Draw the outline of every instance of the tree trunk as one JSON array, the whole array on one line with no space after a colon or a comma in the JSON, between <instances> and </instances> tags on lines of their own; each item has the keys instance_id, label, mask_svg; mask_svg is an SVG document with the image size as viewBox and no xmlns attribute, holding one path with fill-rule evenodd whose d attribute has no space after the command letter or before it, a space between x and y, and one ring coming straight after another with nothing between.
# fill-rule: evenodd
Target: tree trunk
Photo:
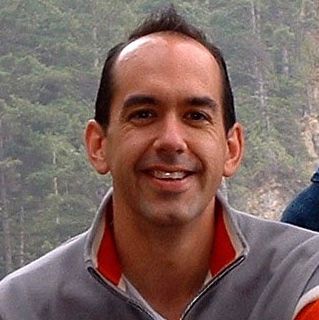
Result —
<instances>
[{"instance_id":1,"label":"tree trunk","mask_svg":"<svg viewBox=\"0 0 319 320\"><path fill-rule=\"evenodd\" d=\"M97 14L97 9L96 0L91 0L91 9L93 18L93 22L94 24L92 28L93 50L94 48L94 60L93 65L95 69L98 69L99 63L100 63L99 58L99 52L98 47L99 49L98 42L98 27L97 23L98 19Z\"/></svg>"},{"instance_id":2,"label":"tree trunk","mask_svg":"<svg viewBox=\"0 0 319 320\"><path fill-rule=\"evenodd\" d=\"M13 257L12 251L11 238L10 219L9 218L7 193L6 180L4 166L4 137L2 125L2 120L0 117L0 164L3 163L0 166L0 216L2 221L3 237L5 268L6 273L10 273L13 269L13 261L12 257Z\"/></svg>"},{"instance_id":3,"label":"tree trunk","mask_svg":"<svg viewBox=\"0 0 319 320\"><path fill-rule=\"evenodd\" d=\"M266 100L267 100L267 95L265 81L262 68L261 67L261 63L259 57L255 54L254 61L255 76L257 83L257 87L256 94L258 98L261 112L265 121L265 126L266 132L269 132L270 128L269 112L268 107ZM260 25L261 21L259 9L254 1L255 0L251 0L250 5L251 3L251 14L253 34L255 35L257 40L260 45L261 43L261 29Z\"/></svg>"},{"instance_id":4,"label":"tree trunk","mask_svg":"<svg viewBox=\"0 0 319 320\"><path fill-rule=\"evenodd\" d=\"M319 16L319 1L308 1L302 0L300 7L301 7L298 21L299 27L299 46L301 48L303 39L308 39L315 49L319 44L319 37L317 32L311 32L305 25L309 17L317 20ZM306 87L307 105L303 113L303 116L310 115L316 116L318 114L319 98L319 91L318 87L319 79L319 70L318 66L315 62L313 66L308 76L307 74L308 79ZM318 50L314 49L312 60L315 61L318 57Z\"/></svg>"},{"instance_id":5,"label":"tree trunk","mask_svg":"<svg viewBox=\"0 0 319 320\"><path fill-rule=\"evenodd\" d=\"M92 36L94 44L94 68L97 69L98 69L99 63L98 45L97 34L97 26L95 25L92 30Z\"/></svg>"},{"instance_id":6,"label":"tree trunk","mask_svg":"<svg viewBox=\"0 0 319 320\"><path fill-rule=\"evenodd\" d=\"M282 71L283 69L283 74L288 77L290 72L289 59L289 54L287 48L284 46L282 49L282 57L283 67Z\"/></svg>"},{"instance_id":7,"label":"tree trunk","mask_svg":"<svg viewBox=\"0 0 319 320\"><path fill-rule=\"evenodd\" d=\"M20 267L24 266L25 262L25 236L24 217L24 207L22 206L20 211L19 214L20 233L20 237L19 254L19 265Z\"/></svg>"},{"instance_id":8,"label":"tree trunk","mask_svg":"<svg viewBox=\"0 0 319 320\"><path fill-rule=\"evenodd\" d=\"M53 178L53 184L54 192L55 196L58 196L59 195L58 186L58 179L55 175ZM52 162L54 166L54 169L56 169L56 163L57 165L56 157L56 153L57 152L53 151L53 160ZM60 217L59 213L57 213L56 218L56 223L57 225L60 224Z\"/></svg>"}]
</instances>

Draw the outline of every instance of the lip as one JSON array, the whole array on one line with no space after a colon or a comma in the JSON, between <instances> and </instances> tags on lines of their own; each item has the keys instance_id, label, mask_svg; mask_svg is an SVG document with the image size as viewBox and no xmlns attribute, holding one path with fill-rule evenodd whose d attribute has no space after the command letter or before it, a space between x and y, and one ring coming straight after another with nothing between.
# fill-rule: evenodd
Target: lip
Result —
<instances>
[{"instance_id":1,"label":"lip","mask_svg":"<svg viewBox=\"0 0 319 320\"><path fill-rule=\"evenodd\" d=\"M172 172L180 172L178 171L185 172L193 173L199 170L197 168L195 165L187 164L179 164L173 165L167 164L146 164L148 165L141 166L139 169L142 171L153 171Z\"/></svg>"},{"instance_id":2,"label":"lip","mask_svg":"<svg viewBox=\"0 0 319 320\"><path fill-rule=\"evenodd\" d=\"M188 176L190 173L187 171L182 170L174 171L167 171L157 170L153 170L149 173L152 175L156 178L163 180L181 180Z\"/></svg>"},{"instance_id":3,"label":"lip","mask_svg":"<svg viewBox=\"0 0 319 320\"><path fill-rule=\"evenodd\" d=\"M195 175L194 171L179 167L158 166L154 166L141 171L147 179L151 188L155 189L162 192L175 193L182 193L188 190L191 186L191 181ZM180 173L184 173L177 178L160 178L159 172L166 173L173 173L177 172Z\"/></svg>"}]
</instances>

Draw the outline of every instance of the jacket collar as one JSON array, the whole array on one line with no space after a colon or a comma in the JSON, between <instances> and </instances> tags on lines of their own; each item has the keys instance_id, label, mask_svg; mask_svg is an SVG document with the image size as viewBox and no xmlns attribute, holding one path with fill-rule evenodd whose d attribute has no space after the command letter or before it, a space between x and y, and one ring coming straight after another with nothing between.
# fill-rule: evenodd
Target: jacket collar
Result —
<instances>
[{"instance_id":1,"label":"jacket collar","mask_svg":"<svg viewBox=\"0 0 319 320\"><path fill-rule=\"evenodd\" d=\"M85 251L85 258L87 266L93 268L103 280L110 282L115 286L121 289L125 290L122 271L114 240L112 224L112 187L104 198L98 210L97 214L89 231ZM205 285L220 274L227 268L233 264L238 258L246 253L248 248L245 240L240 231L239 227L232 217L232 210L219 192L217 197L215 213L214 238L212 248L210 268L205 281Z\"/></svg>"}]
</instances>

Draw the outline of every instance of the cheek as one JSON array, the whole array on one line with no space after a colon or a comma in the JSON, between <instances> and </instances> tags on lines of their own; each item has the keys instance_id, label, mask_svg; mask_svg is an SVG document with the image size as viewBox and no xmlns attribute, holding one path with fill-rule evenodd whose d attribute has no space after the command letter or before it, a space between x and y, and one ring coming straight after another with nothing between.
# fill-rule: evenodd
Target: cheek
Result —
<instances>
[{"instance_id":1,"label":"cheek","mask_svg":"<svg viewBox=\"0 0 319 320\"><path fill-rule=\"evenodd\" d=\"M226 142L222 140L217 142L213 138L208 142L203 142L203 140L198 140L198 143L194 147L194 152L198 158L202 161L204 166L210 171L209 174L216 174L214 172L223 170L224 163L226 162Z\"/></svg>"},{"instance_id":2,"label":"cheek","mask_svg":"<svg viewBox=\"0 0 319 320\"><path fill-rule=\"evenodd\" d=\"M110 149L109 160L111 172L116 170L121 171L125 174L130 173L127 171L132 171L135 167L140 158L144 155L147 149L148 144L145 140L145 136L143 137L133 136L127 135L119 137L112 142L112 146Z\"/></svg>"}]
</instances>

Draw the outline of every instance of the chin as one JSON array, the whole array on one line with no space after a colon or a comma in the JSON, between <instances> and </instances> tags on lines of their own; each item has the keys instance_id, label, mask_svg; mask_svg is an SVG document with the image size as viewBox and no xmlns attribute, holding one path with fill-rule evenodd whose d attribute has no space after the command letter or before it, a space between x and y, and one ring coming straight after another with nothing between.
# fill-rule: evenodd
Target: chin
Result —
<instances>
[{"instance_id":1,"label":"chin","mask_svg":"<svg viewBox=\"0 0 319 320\"><path fill-rule=\"evenodd\" d=\"M184 208L183 209L171 207L165 210L165 208L157 209L144 211L143 215L148 221L148 222L158 226L175 227L184 226L193 222L196 218L200 216L202 211L197 210L195 211Z\"/></svg>"}]
</instances>

